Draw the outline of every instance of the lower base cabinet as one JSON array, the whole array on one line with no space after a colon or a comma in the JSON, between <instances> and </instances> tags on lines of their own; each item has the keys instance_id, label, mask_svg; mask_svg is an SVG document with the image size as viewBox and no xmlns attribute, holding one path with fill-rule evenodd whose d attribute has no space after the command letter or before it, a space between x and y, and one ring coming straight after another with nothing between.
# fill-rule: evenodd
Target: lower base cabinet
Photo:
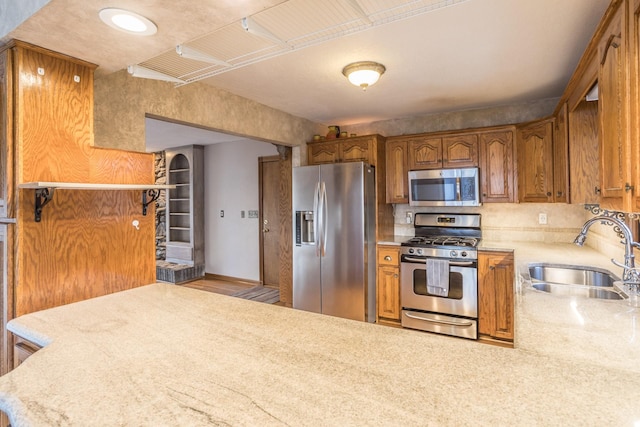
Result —
<instances>
[{"instance_id":1,"label":"lower base cabinet","mask_svg":"<svg viewBox=\"0 0 640 427\"><path fill-rule=\"evenodd\" d=\"M376 318L378 323L385 323L399 326L401 318L400 287L400 251L399 247L389 246L378 246L377 261L377 314Z\"/></svg>"},{"instance_id":2,"label":"lower base cabinet","mask_svg":"<svg viewBox=\"0 0 640 427\"><path fill-rule=\"evenodd\" d=\"M479 250L478 255L478 323L479 339L494 341L508 345L514 342L514 257L512 252L485 251Z\"/></svg>"},{"instance_id":3,"label":"lower base cabinet","mask_svg":"<svg viewBox=\"0 0 640 427\"><path fill-rule=\"evenodd\" d=\"M14 347L14 369L18 367L22 363L29 357L40 349L41 347L33 343L22 338L16 336Z\"/></svg>"}]
</instances>

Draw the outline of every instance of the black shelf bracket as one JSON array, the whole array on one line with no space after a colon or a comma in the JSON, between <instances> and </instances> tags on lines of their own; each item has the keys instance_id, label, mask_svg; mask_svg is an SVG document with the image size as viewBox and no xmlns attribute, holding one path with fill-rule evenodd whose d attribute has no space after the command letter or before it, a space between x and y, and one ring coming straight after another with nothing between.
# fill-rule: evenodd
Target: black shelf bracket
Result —
<instances>
[{"instance_id":1,"label":"black shelf bracket","mask_svg":"<svg viewBox=\"0 0 640 427\"><path fill-rule=\"evenodd\" d=\"M160 194L160 190L152 189L147 189L149 190L144 190L142 193L142 215L146 217L147 211L147 209L148 205L154 202L159 198ZM148 202L147 200L147 195L151 198Z\"/></svg>"},{"instance_id":2,"label":"black shelf bracket","mask_svg":"<svg viewBox=\"0 0 640 427\"><path fill-rule=\"evenodd\" d=\"M35 190L35 222L41 222L41 216L43 208L47 204L52 200L54 192L54 188L41 188Z\"/></svg>"}]
</instances>

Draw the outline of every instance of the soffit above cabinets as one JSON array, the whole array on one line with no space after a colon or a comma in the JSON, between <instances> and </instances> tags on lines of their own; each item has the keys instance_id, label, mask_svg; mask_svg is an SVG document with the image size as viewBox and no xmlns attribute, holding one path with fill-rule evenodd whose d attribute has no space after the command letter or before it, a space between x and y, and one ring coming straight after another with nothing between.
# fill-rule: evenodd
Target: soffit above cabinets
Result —
<instances>
[{"instance_id":1,"label":"soffit above cabinets","mask_svg":"<svg viewBox=\"0 0 640 427\"><path fill-rule=\"evenodd\" d=\"M411 1L393 0L289 0L251 16L246 24L250 31L245 30L243 20L231 23L193 40L185 41L181 46L212 57L227 64L217 64L181 57L173 49L138 64L142 66L182 80L187 84L211 77L271 58L369 29L467 1L468 0L415 0ZM263 32L262 36L256 33Z\"/></svg>"}]
</instances>

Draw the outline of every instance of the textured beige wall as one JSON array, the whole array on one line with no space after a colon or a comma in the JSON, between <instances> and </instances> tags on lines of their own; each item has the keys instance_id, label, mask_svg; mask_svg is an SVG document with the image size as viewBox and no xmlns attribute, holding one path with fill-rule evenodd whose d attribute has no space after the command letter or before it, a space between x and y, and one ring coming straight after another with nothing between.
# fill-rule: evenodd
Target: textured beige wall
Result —
<instances>
[{"instance_id":1,"label":"textured beige wall","mask_svg":"<svg viewBox=\"0 0 640 427\"><path fill-rule=\"evenodd\" d=\"M341 126L342 130L361 135L370 134L380 134L384 136L388 136L452 130L522 123L539 119L551 115L558 103L558 98L508 105L481 109L465 110L428 115L416 117L403 118L367 123Z\"/></svg>"},{"instance_id":2,"label":"textured beige wall","mask_svg":"<svg viewBox=\"0 0 640 427\"><path fill-rule=\"evenodd\" d=\"M132 77L124 70L104 77L96 77L95 83L94 126L96 146L141 151L145 151L145 114L196 125L211 129L244 136L257 140L295 146L312 139L312 135L325 127L305 119L297 117L202 83L196 83L176 88L173 83Z\"/></svg>"}]
</instances>

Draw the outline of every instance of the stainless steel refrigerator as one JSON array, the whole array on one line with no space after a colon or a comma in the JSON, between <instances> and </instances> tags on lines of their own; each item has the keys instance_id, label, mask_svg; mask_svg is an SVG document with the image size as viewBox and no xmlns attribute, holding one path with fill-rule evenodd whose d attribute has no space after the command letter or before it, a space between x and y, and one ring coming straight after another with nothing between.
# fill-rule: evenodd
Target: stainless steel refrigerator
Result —
<instances>
[{"instance_id":1,"label":"stainless steel refrigerator","mask_svg":"<svg viewBox=\"0 0 640 427\"><path fill-rule=\"evenodd\" d=\"M312 166L293 168L293 192L292 196L294 228L293 267L293 308L351 319L371 322L375 321L375 174L373 166L358 162Z\"/></svg>"}]
</instances>

